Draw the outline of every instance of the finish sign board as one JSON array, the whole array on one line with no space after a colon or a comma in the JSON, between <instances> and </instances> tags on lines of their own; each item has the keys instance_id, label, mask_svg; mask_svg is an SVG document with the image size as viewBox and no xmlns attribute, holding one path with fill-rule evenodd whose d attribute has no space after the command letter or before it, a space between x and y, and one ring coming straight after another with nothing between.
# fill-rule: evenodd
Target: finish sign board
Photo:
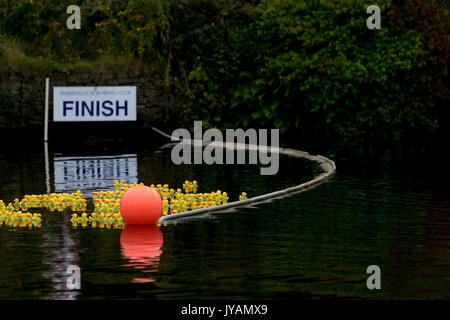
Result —
<instances>
[{"instance_id":1,"label":"finish sign board","mask_svg":"<svg viewBox=\"0 0 450 320\"><path fill-rule=\"evenodd\" d=\"M106 86L102 87L53 87L53 122L72 122L95 121L136 121L136 86Z\"/></svg>"}]
</instances>

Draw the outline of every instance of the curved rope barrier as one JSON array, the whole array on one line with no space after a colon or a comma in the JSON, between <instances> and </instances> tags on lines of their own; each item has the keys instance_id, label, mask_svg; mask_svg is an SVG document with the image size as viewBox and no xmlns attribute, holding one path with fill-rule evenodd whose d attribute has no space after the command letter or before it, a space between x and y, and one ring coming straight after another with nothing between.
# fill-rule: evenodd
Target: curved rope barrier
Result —
<instances>
[{"instance_id":1,"label":"curved rope barrier","mask_svg":"<svg viewBox=\"0 0 450 320\"><path fill-rule=\"evenodd\" d=\"M309 189L327 181L336 171L336 165L332 160L320 155L311 155L306 152L298 150L285 148L275 148L267 146L258 147L257 145L253 145L241 144L213 142L212 143L195 140L187 140L180 143L186 143L190 144L195 143L200 143L204 146L206 145L223 147L228 149L239 150L245 149L249 150L258 151L260 147L268 151L286 155L297 158L305 158L312 161L318 162L324 172L318 175L311 180L307 182L291 187L277 191L246 199L206 208L197 209L190 211L182 212L161 217L159 220L160 223L166 223L166 222L183 218L200 215L208 213L222 211L231 208L242 207L251 204L261 203L270 200Z\"/></svg>"}]
</instances>

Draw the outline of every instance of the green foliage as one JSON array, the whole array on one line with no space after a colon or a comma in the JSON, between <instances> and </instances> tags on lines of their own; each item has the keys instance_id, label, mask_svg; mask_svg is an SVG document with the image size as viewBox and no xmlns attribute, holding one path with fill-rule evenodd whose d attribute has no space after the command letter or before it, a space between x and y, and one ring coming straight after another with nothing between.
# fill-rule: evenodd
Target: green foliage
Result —
<instances>
[{"instance_id":1,"label":"green foliage","mask_svg":"<svg viewBox=\"0 0 450 320\"><path fill-rule=\"evenodd\" d=\"M445 7L436 5L424 0L411 0L406 3L400 1L398 5L392 7L387 13L387 26L397 32L402 33L410 30L419 35L422 40L421 52L422 58L415 61L416 64L415 73L411 75L415 83L414 94L410 95L408 102L420 109L422 117L432 120L442 128L450 124L448 107L450 98L449 79L450 44L450 11L448 8L448 2L442 1L433 1L445 4Z\"/></svg>"},{"instance_id":2,"label":"green foliage","mask_svg":"<svg viewBox=\"0 0 450 320\"><path fill-rule=\"evenodd\" d=\"M414 126L414 121L418 115L412 106L406 104L406 98L415 88L401 80L407 78L420 55L421 42L419 37L410 31L402 34L391 33L386 27L375 32L366 28L365 6L358 1L337 2L333 1L323 1L317 2L285 0L281 1L265 1L258 7L257 40L262 47L257 55L256 80L252 82L253 95L243 103L253 107L252 117L269 125L276 125L272 119L276 119L280 127L306 128L305 133L314 134L324 133L342 136L348 133L382 133L388 128L392 130ZM381 6L382 12L389 4Z\"/></svg>"},{"instance_id":3,"label":"green foliage","mask_svg":"<svg viewBox=\"0 0 450 320\"><path fill-rule=\"evenodd\" d=\"M0 32L22 45L25 56L72 62L76 69L90 68L84 59L127 61L130 57L161 70L163 81L162 89L172 97L169 111L172 124L191 126L193 120L202 119L206 126L227 127L274 127L304 135L337 138L374 136L389 138L416 133L433 133L442 123L449 97L448 64L450 54L449 11L445 1L410 0L404 1L386 0L377 2L382 11L382 30L367 30L366 25L366 3L355 0L315 0L204 0L80 1L82 12L82 30L72 31L65 29L66 8L70 1L42 0L0 0ZM22 56L16 64L25 66L32 63ZM10 53L8 61L15 61Z\"/></svg>"},{"instance_id":4,"label":"green foliage","mask_svg":"<svg viewBox=\"0 0 450 320\"><path fill-rule=\"evenodd\" d=\"M179 115L181 120L185 121L187 126L194 119L202 119L206 126L213 126L228 127L233 126L242 114L230 109L231 98L235 91L236 81L239 81L240 73L248 69L252 62L246 56L248 49L248 41L252 36L251 27L254 21L251 15L254 9L251 3L231 0L207 0L203 1L179 1L172 14L172 82L178 100L174 108L174 115Z\"/></svg>"},{"instance_id":5,"label":"green foliage","mask_svg":"<svg viewBox=\"0 0 450 320\"><path fill-rule=\"evenodd\" d=\"M129 55L140 58L157 59L160 55L165 53L164 48L169 29L167 13L170 2L162 0L120 1L108 1L105 6L105 1L79 1L82 18L82 30L69 30L66 26L66 20L69 16L66 12L67 7L74 2L69 0L21 0L12 2L7 0L0 0L0 29L2 33L13 37L27 44L27 54L36 56L41 55L67 61L76 61L83 57L92 59L97 58L105 53L118 56Z\"/></svg>"},{"instance_id":6,"label":"green foliage","mask_svg":"<svg viewBox=\"0 0 450 320\"><path fill-rule=\"evenodd\" d=\"M177 80L177 85L185 89L186 101L180 111L188 112L184 119L204 119L210 125L221 127L234 126L273 127L318 137L375 136L398 137L402 134L420 131L430 132L436 129L438 118L431 110L437 94L430 95L431 82L448 83L448 73L434 73L432 66L436 52L427 44L442 35L434 48L448 48L448 10L420 1L407 2L410 9L399 22L393 13L405 9L386 0L379 4L383 13L382 29L375 31L366 29L366 5L358 1L324 1L271 0L261 2L256 6L236 5L237 2L229 1L220 6L216 1L186 1L183 18L196 23L183 22L186 32L177 32L183 36L180 46L190 53L181 53L185 77ZM438 56L444 71L449 57L449 50L442 49ZM404 21L413 27L417 17L422 21L416 28L392 28L394 24ZM199 2L209 14L200 13L201 21L189 12L198 12ZM430 30L436 19L440 19L438 27ZM225 8L231 4L235 4L232 11ZM441 93L448 89L442 84ZM223 17L222 11L231 12Z\"/></svg>"},{"instance_id":7,"label":"green foliage","mask_svg":"<svg viewBox=\"0 0 450 320\"><path fill-rule=\"evenodd\" d=\"M168 1L154 0L148 0L144 1L115 1L106 6L99 6L92 9L88 17L89 23L93 24L93 31L90 35L90 43L97 52L101 53L107 50L114 52L120 52L121 55L131 55L143 59L145 55L147 60L155 59L159 58L160 54L165 52L165 45L168 39L169 25L167 13L169 5Z\"/></svg>"}]
</instances>

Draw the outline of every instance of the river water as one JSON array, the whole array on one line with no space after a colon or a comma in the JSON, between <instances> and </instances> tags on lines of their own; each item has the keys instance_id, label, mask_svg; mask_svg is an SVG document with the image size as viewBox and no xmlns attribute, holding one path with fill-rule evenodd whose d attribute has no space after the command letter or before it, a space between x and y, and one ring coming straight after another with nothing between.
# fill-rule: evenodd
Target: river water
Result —
<instances>
[{"instance_id":1,"label":"river water","mask_svg":"<svg viewBox=\"0 0 450 320\"><path fill-rule=\"evenodd\" d=\"M421 148L396 146L387 148L366 148L322 153L336 160L337 173L329 182L307 191L258 205L204 216L157 227L115 229L71 228L69 211L59 213L43 212L42 228L15 228L4 225L0 227L0 299L284 299L288 298L403 299L450 299L450 197L448 164L436 151ZM170 160L170 150L154 148L127 148L113 147L87 151L81 147L69 151L50 145L47 163L43 146L28 147L17 145L4 147L0 157L0 198L7 203L26 194L40 194L48 192L67 192L80 189L88 196L94 190L110 189L115 178L129 182L166 183L178 188L185 180L199 180L201 192L226 190L233 201L243 191L253 196L305 182L320 171L315 164L308 161L284 157L280 158L280 170L277 176L259 176L259 167L250 165L218 166L194 165L173 165ZM375 264L381 269L381 290L368 290L366 268ZM80 289L68 289L66 270L71 265L80 267Z\"/></svg>"}]
</instances>

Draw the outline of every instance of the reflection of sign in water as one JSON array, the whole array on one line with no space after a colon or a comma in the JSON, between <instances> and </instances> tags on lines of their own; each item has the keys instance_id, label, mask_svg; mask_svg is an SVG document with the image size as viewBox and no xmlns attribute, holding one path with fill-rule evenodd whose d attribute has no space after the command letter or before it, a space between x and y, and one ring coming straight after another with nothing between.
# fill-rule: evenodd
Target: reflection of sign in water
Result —
<instances>
[{"instance_id":1,"label":"reflection of sign in water","mask_svg":"<svg viewBox=\"0 0 450 320\"><path fill-rule=\"evenodd\" d=\"M54 122L75 121L136 121L136 87L129 86L119 87L54 87L53 118Z\"/></svg>"},{"instance_id":2,"label":"reflection of sign in water","mask_svg":"<svg viewBox=\"0 0 450 320\"><path fill-rule=\"evenodd\" d=\"M137 183L137 156L134 154L124 154L126 155L110 156L86 157L54 157L55 192L66 192L79 190L84 191L89 191L95 189L113 189L114 185L114 180L123 180L127 183Z\"/></svg>"}]
</instances>

